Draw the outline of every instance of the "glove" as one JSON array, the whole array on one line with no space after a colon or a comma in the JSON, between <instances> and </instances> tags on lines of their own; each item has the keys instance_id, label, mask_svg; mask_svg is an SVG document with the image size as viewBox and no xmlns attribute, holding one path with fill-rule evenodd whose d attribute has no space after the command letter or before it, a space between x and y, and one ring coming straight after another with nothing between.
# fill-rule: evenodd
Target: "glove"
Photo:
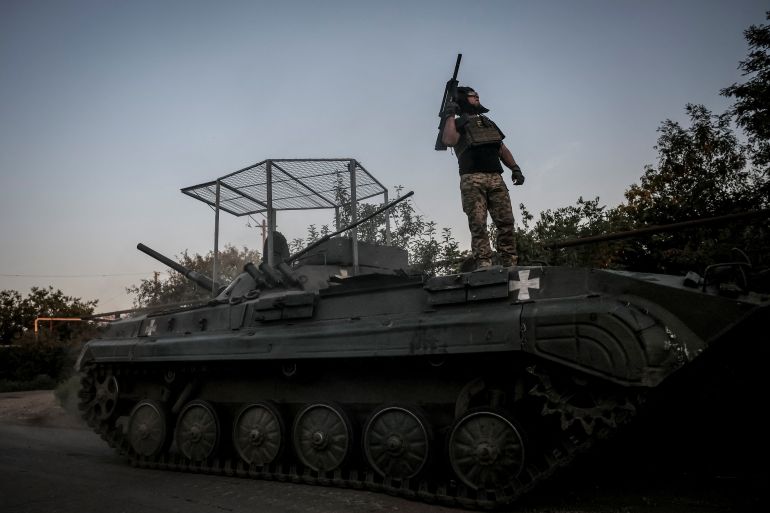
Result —
<instances>
[{"instance_id":1,"label":"glove","mask_svg":"<svg viewBox=\"0 0 770 513\"><path fill-rule=\"evenodd\" d=\"M446 102L446 103L441 113L441 118L444 119L444 118L457 115L460 111L460 108L458 104L450 100Z\"/></svg>"},{"instance_id":2,"label":"glove","mask_svg":"<svg viewBox=\"0 0 770 513\"><path fill-rule=\"evenodd\" d=\"M513 184L516 185L521 185L525 182L525 178L520 169L520 168L517 167L516 169L512 171L512 176Z\"/></svg>"},{"instance_id":3,"label":"glove","mask_svg":"<svg viewBox=\"0 0 770 513\"><path fill-rule=\"evenodd\" d=\"M470 118L468 114L461 114L455 121L456 128L459 130L467 124L470 120Z\"/></svg>"}]
</instances>

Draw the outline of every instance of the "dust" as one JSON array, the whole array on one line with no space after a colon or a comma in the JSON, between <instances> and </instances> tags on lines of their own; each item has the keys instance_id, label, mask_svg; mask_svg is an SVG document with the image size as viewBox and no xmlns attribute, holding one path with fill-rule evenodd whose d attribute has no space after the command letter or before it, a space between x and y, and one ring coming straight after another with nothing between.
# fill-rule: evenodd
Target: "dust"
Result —
<instances>
[{"instance_id":1,"label":"dust","mask_svg":"<svg viewBox=\"0 0 770 513\"><path fill-rule=\"evenodd\" d=\"M85 429L86 425L74 412L65 410L59 403L52 390L42 390L38 391L32 391L5 393L0 393L0 424L25 425L45 427L80 429Z\"/></svg>"}]
</instances>

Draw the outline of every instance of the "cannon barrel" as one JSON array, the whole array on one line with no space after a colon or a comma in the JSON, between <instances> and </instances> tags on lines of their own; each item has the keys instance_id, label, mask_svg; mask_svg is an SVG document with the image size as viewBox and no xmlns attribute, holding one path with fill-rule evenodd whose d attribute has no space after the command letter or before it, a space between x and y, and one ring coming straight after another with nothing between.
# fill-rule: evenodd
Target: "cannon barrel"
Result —
<instances>
[{"instance_id":1,"label":"cannon barrel","mask_svg":"<svg viewBox=\"0 0 770 513\"><path fill-rule=\"evenodd\" d=\"M184 275L187 278L204 288L213 292L219 289L221 285L213 281L210 277L186 268L180 264L141 243L137 243L137 249L163 263L169 267Z\"/></svg>"},{"instance_id":2,"label":"cannon barrel","mask_svg":"<svg viewBox=\"0 0 770 513\"><path fill-rule=\"evenodd\" d=\"M571 247L588 244L618 240L636 237L649 234L660 233L707 225L731 222L756 218L765 218L770 217L770 209L760 210L699 219L695 219L663 225L650 226L627 231L550 242L543 245L548 249L555 249Z\"/></svg>"},{"instance_id":3,"label":"cannon barrel","mask_svg":"<svg viewBox=\"0 0 770 513\"><path fill-rule=\"evenodd\" d=\"M410 197L414 194L414 190L409 192L386 204L370 214L355 222L335 232L326 235L283 261L288 264L293 262L316 247L317 247L328 240L357 226L363 223L385 211L390 209L402 201Z\"/></svg>"}]
</instances>

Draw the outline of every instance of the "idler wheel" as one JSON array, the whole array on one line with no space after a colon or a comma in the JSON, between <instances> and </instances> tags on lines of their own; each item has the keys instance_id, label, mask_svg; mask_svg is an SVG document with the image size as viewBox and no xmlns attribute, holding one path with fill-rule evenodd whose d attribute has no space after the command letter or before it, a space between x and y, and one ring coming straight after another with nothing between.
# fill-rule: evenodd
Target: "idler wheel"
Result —
<instances>
[{"instance_id":1,"label":"idler wheel","mask_svg":"<svg viewBox=\"0 0 770 513\"><path fill-rule=\"evenodd\" d=\"M484 410L472 410L456 420L451 429L448 441L448 458L455 475L471 489L491 491L498 490L512 483L513 479L517 477L523 468L525 447L522 431L512 419L502 411Z\"/></svg>"},{"instance_id":2,"label":"idler wheel","mask_svg":"<svg viewBox=\"0 0 770 513\"><path fill-rule=\"evenodd\" d=\"M328 472L341 467L351 452L353 432L350 421L342 408L336 405L321 403L316 403L305 407L296 417L293 429L293 442L295 451L300 461L306 466L313 470L320 472Z\"/></svg>"},{"instance_id":3,"label":"idler wheel","mask_svg":"<svg viewBox=\"0 0 770 513\"><path fill-rule=\"evenodd\" d=\"M271 463L281 454L284 443L284 425L280 414L274 405L268 402L259 402L246 405L238 414L234 423L233 436L233 441L236 451L245 462L259 466Z\"/></svg>"},{"instance_id":4,"label":"idler wheel","mask_svg":"<svg viewBox=\"0 0 770 513\"><path fill-rule=\"evenodd\" d=\"M363 443L364 454L368 463L380 476L401 479L415 478L425 467L429 458L432 435L428 425L423 416L415 411L399 406L386 406L372 413L364 428Z\"/></svg>"},{"instance_id":5,"label":"idler wheel","mask_svg":"<svg viewBox=\"0 0 770 513\"><path fill-rule=\"evenodd\" d=\"M133 409L130 415L128 427L128 439L133 450L137 455L151 458L157 456L165 449L168 438L168 431L167 414L164 407L159 402L150 400L141 400Z\"/></svg>"},{"instance_id":6,"label":"idler wheel","mask_svg":"<svg viewBox=\"0 0 770 513\"><path fill-rule=\"evenodd\" d=\"M214 407L209 402L201 400L194 400L185 405L178 418L175 432L177 447L182 454L191 461L202 462L214 455L218 447L220 439L220 423Z\"/></svg>"}]
</instances>

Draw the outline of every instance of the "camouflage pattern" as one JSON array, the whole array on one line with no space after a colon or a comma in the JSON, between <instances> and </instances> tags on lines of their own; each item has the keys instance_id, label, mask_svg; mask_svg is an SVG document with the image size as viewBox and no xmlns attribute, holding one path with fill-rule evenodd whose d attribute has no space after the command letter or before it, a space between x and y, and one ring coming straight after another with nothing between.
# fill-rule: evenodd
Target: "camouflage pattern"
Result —
<instances>
[{"instance_id":1,"label":"camouflage pattern","mask_svg":"<svg viewBox=\"0 0 770 513\"><path fill-rule=\"evenodd\" d=\"M496 248L500 256L502 265L508 266L517 264L516 247L514 232L514 221L508 189L501 175L497 173L471 173L462 175L460 185L463 210L467 215L472 239L471 243L472 253L479 267L491 265L492 255L487 228L487 213L491 216L497 230Z\"/></svg>"}]
</instances>

